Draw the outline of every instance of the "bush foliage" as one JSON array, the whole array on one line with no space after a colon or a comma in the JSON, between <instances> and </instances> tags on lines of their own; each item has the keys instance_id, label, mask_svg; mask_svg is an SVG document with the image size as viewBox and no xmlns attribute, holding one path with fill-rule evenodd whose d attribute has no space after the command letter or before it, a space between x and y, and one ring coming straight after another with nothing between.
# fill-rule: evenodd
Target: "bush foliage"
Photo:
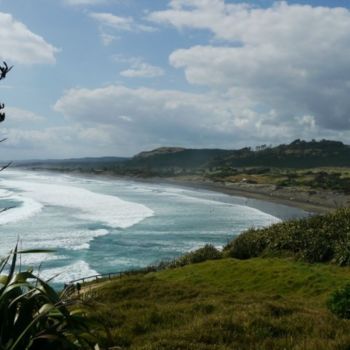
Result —
<instances>
[{"instance_id":1,"label":"bush foliage","mask_svg":"<svg viewBox=\"0 0 350 350\"><path fill-rule=\"evenodd\" d=\"M350 265L350 208L341 208L329 214L313 216L305 219L297 219L275 224L267 228L257 229L252 228L246 231L225 246L224 251L225 255L240 259L247 259L260 256L293 256L297 258L311 263L320 262L333 262L341 266Z\"/></svg>"},{"instance_id":2,"label":"bush foliage","mask_svg":"<svg viewBox=\"0 0 350 350\"><path fill-rule=\"evenodd\" d=\"M177 259L165 265L164 267L169 267L171 268L180 267L191 264L203 262L209 260L214 260L221 259L222 257L222 253L212 245L210 244L206 244L206 245L199 249L195 250L183 255Z\"/></svg>"},{"instance_id":3,"label":"bush foliage","mask_svg":"<svg viewBox=\"0 0 350 350\"><path fill-rule=\"evenodd\" d=\"M328 301L327 305L330 310L331 311L336 315L341 318L346 319L350 319L350 284L347 284L344 288L336 290L331 296Z\"/></svg>"}]
</instances>

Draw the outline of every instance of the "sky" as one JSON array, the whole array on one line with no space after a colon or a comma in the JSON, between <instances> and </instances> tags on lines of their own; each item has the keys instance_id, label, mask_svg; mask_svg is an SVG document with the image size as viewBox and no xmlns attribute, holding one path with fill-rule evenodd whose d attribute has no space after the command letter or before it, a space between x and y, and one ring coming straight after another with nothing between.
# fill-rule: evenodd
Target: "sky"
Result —
<instances>
[{"instance_id":1,"label":"sky","mask_svg":"<svg viewBox=\"0 0 350 350\"><path fill-rule=\"evenodd\" d=\"M0 138L8 138L1 145L0 159L5 160L99 156L130 156L142 151L164 146L177 146L197 148L225 148L232 149L264 144L273 145L290 142L296 139L335 139L350 144L350 0L243 1L225 0L0 0L0 60L4 60L14 67L5 80L0 81L0 101L6 104L6 120L0 126Z\"/></svg>"}]
</instances>

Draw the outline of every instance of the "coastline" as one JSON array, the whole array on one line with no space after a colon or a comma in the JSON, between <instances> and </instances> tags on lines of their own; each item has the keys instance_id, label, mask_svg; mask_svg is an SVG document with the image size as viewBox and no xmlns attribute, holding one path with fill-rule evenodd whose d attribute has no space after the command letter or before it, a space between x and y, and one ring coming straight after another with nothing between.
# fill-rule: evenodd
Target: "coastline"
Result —
<instances>
[{"instance_id":1,"label":"coastline","mask_svg":"<svg viewBox=\"0 0 350 350\"><path fill-rule=\"evenodd\" d=\"M274 185L256 185L244 183L234 183L214 182L197 176L177 177L152 177L128 176L114 174L108 171L104 172L96 173L77 171L59 170L47 169L43 168L39 169L27 168L27 170L34 171L45 171L57 173L68 173L72 175L77 175L98 178L104 177L110 179L117 179L156 184L166 184L195 189L201 189L225 194L232 196L272 203L289 207L296 208L311 214L321 214L326 213L341 207L350 205L350 196L330 191L321 190L313 191L290 187L280 188Z\"/></svg>"},{"instance_id":2,"label":"coastline","mask_svg":"<svg viewBox=\"0 0 350 350\"><path fill-rule=\"evenodd\" d=\"M350 206L350 196L343 195L328 191L312 191L312 193L295 188L280 189L273 185L256 185L237 183L219 183L197 177L188 177L184 178L176 177L151 177L123 176L112 174L102 173L100 174L89 174L96 177L103 176L112 179L120 179L155 184L165 184L194 189L201 189L225 194L231 196L272 203L298 209L306 212L310 214L324 214L343 206ZM80 173L82 176L84 173Z\"/></svg>"},{"instance_id":3,"label":"coastline","mask_svg":"<svg viewBox=\"0 0 350 350\"><path fill-rule=\"evenodd\" d=\"M282 205L299 209L312 214L322 214L337 209L334 207L319 203L314 203L297 197L297 192L294 192L294 198L287 198L287 196L282 196L276 193L272 190L265 187L257 189L252 186L248 188L241 186L238 184L222 184L213 182L201 181L197 182L185 180L168 179L165 181L159 181L164 183L187 187L195 189L203 189L226 194L232 196L240 197Z\"/></svg>"}]
</instances>

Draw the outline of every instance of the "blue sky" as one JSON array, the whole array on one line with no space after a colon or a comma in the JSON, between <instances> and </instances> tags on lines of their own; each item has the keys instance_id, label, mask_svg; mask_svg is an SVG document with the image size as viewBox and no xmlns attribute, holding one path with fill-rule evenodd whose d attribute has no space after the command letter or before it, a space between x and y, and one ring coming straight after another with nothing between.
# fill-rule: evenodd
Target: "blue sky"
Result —
<instances>
[{"instance_id":1,"label":"blue sky","mask_svg":"<svg viewBox=\"0 0 350 350\"><path fill-rule=\"evenodd\" d=\"M1 137L7 137L8 141L2 144L2 159L64 158L90 156L120 155L129 156L141 151L161 146L209 147L234 148L264 144L277 144L291 141L296 138L315 139L326 138L350 141L350 18L349 1L332 0L292 1L156 0L0 0L0 57L16 67L0 85L0 100L6 103L7 120L0 126Z\"/></svg>"}]
</instances>

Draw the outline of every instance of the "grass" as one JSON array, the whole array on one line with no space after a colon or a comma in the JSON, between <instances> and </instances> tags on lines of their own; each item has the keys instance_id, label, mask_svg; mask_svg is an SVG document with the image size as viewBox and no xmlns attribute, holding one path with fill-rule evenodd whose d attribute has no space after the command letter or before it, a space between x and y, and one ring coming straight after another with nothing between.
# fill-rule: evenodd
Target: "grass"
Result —
<instances>
[{"instance_id":1,"label":"grass","mask_svg":"<svg viewBox=\"0 0 350 350\"><path fill-rule=\"evenodd\" d=\"M350 268L344 268L326 264L309 264L288 259L255 258L248 260L224 259L189 265L179 268L152 273L129 276L103 283L100 287L91 291L95 297L93 310L88 317L96 333L101 347L118 346L122 349L158 349L200 350L213 349L217 350L236 349L299 349L315 350L330 349L350 349L349 321L339 319L327 310L326 301L334 290L345 285L350 279Z\"/></svg>"},{"instance_id":2,"label":"grass","mask_svg":"<svg viewBox=\"0 0 350 350\"><path fill-rule=\"evenodd\" d=\"M336 298L332 305L341 311L348 302L348 298L338 297L335 291L341 288L345 292L350 279L350 209L342 208L325 215L287 221L259 229L249 229L227 244L222 253L209 245L181 257L165 268L123 277L94 287L91 292L95 297L89 319L96 332L99 343L105 347L117 346L122 349L216 349L220 350L229 349L284 349L289 350L350 349L349 320L338 319L328 308L330 297Z\"/></svg>"}]
</instances>

